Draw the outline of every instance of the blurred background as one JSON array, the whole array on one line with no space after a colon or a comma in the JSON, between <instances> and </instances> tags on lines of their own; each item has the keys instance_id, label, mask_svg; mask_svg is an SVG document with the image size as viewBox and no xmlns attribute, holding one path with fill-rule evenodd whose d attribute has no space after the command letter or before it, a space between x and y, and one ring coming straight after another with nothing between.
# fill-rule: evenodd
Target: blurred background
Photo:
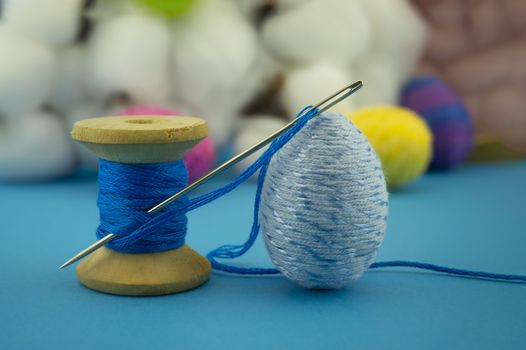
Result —
<instances>
[{"instance_id":1,"label":"blurred background","mask_svg":"<svg viewBox=\"0 0 526 350\"><path fill-rule=\"evenodd\" d=\"M379 155L390 187L403 187L428 170L450 170L465 161L490 161L526 158L526 0L125 0L1 0L0 5L0 181L40 181L70 176L80 168L96 170L96 159L69 140L69 131L73 123L82 118L120 114L182 114L205 118L209 122L210 137L199 144L185 158L192 180L204 175L224 155L243 150L283 125L305 106L316 102L353 81L362 80L365 86L358 94L335 107L335 111L345 115L366 134Z\"/></svg>"}]
</instances>

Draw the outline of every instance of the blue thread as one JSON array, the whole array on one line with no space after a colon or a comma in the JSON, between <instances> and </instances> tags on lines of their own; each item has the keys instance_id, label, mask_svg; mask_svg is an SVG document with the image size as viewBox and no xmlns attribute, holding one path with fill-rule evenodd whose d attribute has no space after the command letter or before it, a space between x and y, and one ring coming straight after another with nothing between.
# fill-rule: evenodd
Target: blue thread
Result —
<instances>
[{"instance_id":1,"label":"blue thread","mask_svg":"<svg viewBox=\"0 0 526 350\"><path fill-rule=\"evenodd\" d=\"M526 282L526 275L506 274L493 273L482 271L477 271L464 269L452 268L428 263L409 261L403 261L397 260L395 261L391 261L377 262L372 264L368 269L373 269L395 267L406 267L442 273L458 277L464 277L478 279L485 279L508 282Z\"/></svg>"},{"instance_id":2,"label":"blue thread","mask_svg":"<svg viewBox=\"0 0 526 350\"><path fill-rule=\"evenodd\" d=\"M152 164L123 164L100 159L98 206L100 210L100 224L96 233L99 239L110 233L118 233L117 237L107 244L110 249L125 253L147 253L168 250L177 248L184 244L187 227L187 216L179 209L186 205L189 200L186 196L167 208L163 209L163 213L167 218L162 225L155 225L155 229L152 228L154 218L159 216L154 213L147 213L147 210L186 186L188 175L183 161Z\"/></svg>"},{"instance_id":3,"label":"blue thread","mask_svg":"<svg viewBox=\"0 0 526 350\"><path fill-rule=\"evenodd\" d=\"M232 181L223 187L193 199L183 197L165 209L157 213L143 214L146 210L184 187L187 181L187 173L182 162L137 165L116 163L100 159L100 171L99 176L100 190L98 203L101 213L101 223L97 231L97 237L101 238L111 232L119 235L107 245L112 249L127 253L143 253L175 249L183 244L186 233L186 217L185 213L211 202L233 190L260 169L255 198L253 223L248 239L240 245L224 245L206 254L214 269L230 273L245 275L273 275L281 273L276 268L246 268L219 263L216 258L233 259L243 255L251 248L258 235L260 227L258 217L262 187L271 157L278 151L319 112L309 105L297 115L302 117L287 132L271 143L267 150L249 167ZM486 279L509 282L526 282L526 275L502 274L453 268L421 262L403 261L386 261L372 263L368 269L406 267L443 273L454 276Z\"/></svg>"}]
</instances>

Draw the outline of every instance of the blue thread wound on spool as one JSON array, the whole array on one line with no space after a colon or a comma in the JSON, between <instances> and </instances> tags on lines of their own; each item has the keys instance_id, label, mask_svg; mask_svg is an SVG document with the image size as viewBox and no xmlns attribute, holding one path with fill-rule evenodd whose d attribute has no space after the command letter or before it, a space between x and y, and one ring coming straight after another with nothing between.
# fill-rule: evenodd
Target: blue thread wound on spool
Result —
<instances>
[{"instance_id":1,"label":"blue thread wound on spool","mask_svg":"<svg viewBox=\"0 0 526 350\"><path fill-rule=\"evenodd\" d=\"M125 164L99 159L99 193L97 202L100 212L100 224L96 233L99 239L110 233L115 233L119 235L107 245L111 249L125 253L147 253L163 251L177 248L184 244L187 228L187 219L185 211L180 210L190 201L186 195L162 211L165 221L153 230L149 224L152 219L160 216L159 213L146 213L149 209L186 186L188 179L187 171L183 161L151 164Z\"/></svg>"}]
</instances>

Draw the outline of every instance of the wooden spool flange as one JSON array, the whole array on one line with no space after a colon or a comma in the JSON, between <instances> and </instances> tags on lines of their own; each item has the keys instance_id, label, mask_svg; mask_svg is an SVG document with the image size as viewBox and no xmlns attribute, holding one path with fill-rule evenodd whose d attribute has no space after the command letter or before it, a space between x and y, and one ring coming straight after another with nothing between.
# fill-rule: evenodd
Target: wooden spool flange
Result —
<instances>
[{"instance_id":1,"label":"wooden spool flange","mask_svg":"<svg viewBox=\"0 0 526 350\"><path fill-rule=\"evenodd\" d=\"M111 161L136 164L168 162L179 160L193 146L207 136L207 123L199 118L175 116L119 116L84 119L75 123L71 132L72 138L83 145L100 158ZM211 270L210 262L185 244L179 248L163 252L143 254L125 254L103 247L94 252L82 261L76 268L77 275L81 283L92 289L113 294L143 296L169 294L188 290L196 287L207 281Z\"/></svg>"}]
</instances>

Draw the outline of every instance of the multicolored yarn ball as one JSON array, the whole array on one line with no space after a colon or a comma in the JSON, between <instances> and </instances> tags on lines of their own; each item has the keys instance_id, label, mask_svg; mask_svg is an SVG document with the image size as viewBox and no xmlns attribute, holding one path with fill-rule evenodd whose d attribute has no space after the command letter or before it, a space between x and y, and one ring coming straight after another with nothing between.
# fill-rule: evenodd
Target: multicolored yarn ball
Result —
<instances>
[{"instance_id":1,"label":"multicolored yarn ball","mask_svg":"<svg viewBox=\"0 0 526 350\"><path fill-rule=\"evenodd\" d=\"M416 114L409 109L393 106L380 106L361 109L347 114L347 118L353 122L366 136L380 158L385 175L388 187L392 189L403 186L420 177L428 167L432 152L432 134L425 122Z\"/></svg>"},{"instance_id":2,"label":"multicolored yarn ball","mask_svg":"<svg viewBox=\"0 0 526 350\"><path fill-rule=\"evenodd\" d=\"M188 11L195 2L194 0L135 0L135 2L145 7L154 12L172 19L184 14Z\"/></svg>"},{"instance_id":3,"label":"multicolored yarn ball","mask_svg":"<svg viewBox=\"0 0 526 350\"><path fill-rule=\"evenodd\" d=\"M440 79L430 76L421 76L413 79L407 84L403 91L401 102L403 106L413 110L423 117L431 129L434 137L433 150L433 156L430 168L440 170L451 169L463 161L469 154L472 146L474 130L468 111L459 97L453 90Z\"/></svg>"},{"instance_id":4,"label":"multicolored yarn ball","mask_svg":"<svg viewBox=\"0 0 526 350\"><path fill-rule=\"evenodd\" d=\"M213 141L210 137L206 137L191 149L183 158L183 159L188 171L188 181L191 183L202 177L212 169L216 161L216 150ZM178 112L165 108L153 106L135 106L124 110L119 114L128 116L139 115L180 115Z\"/></svg>"}]
</instances>

